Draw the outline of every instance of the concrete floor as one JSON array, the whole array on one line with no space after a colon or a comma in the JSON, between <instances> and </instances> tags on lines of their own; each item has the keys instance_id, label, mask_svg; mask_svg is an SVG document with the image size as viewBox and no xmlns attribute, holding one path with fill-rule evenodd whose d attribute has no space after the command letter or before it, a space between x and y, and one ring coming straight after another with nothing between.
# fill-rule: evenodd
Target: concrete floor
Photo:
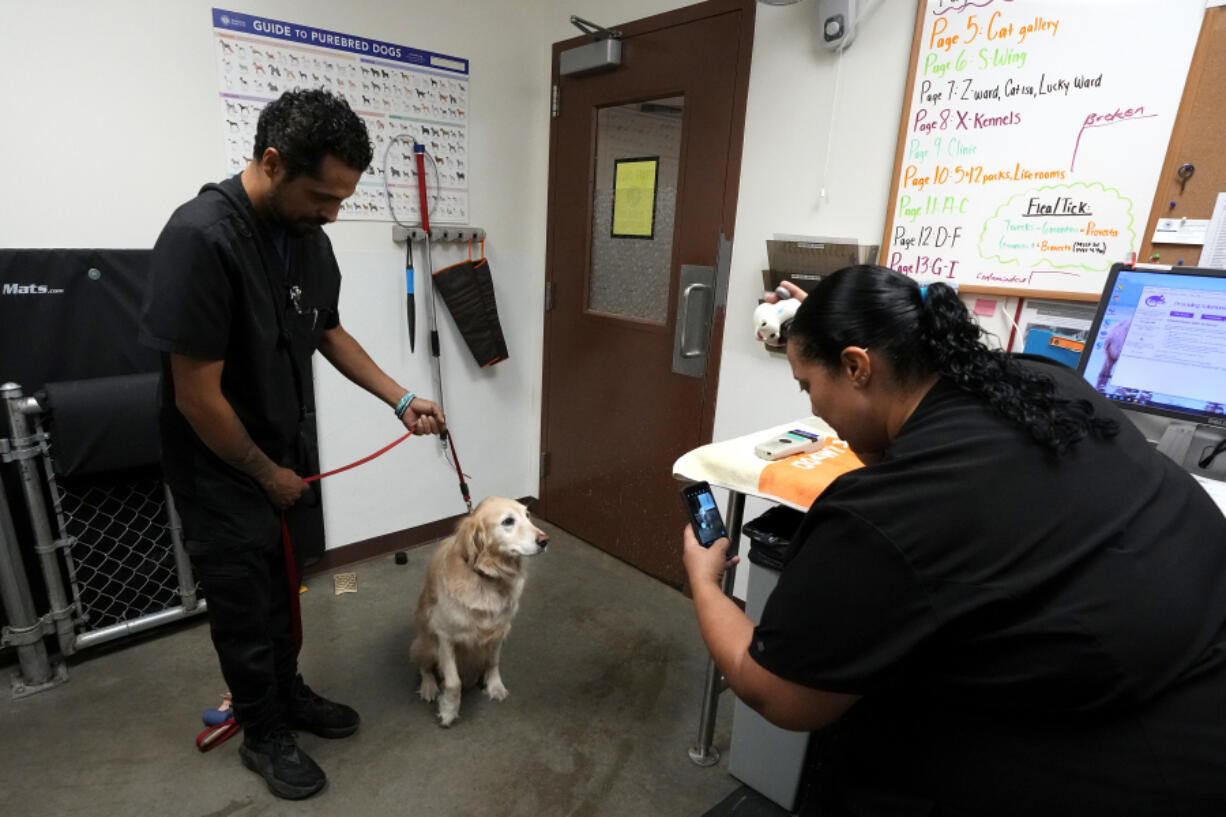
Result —
<instances>
[{"instance_id":1,"label":"concrete floor","mask_svg":"<svg viewBox=\"0 0 1226 817\"><path fill-rule=\"evenodd\" d=\"M695 740L707 657L688 598L558 529L545 525L553 538L549 550L532 560L519 616L503 651L502 674L511 696L492 703L479 690L465 691L460 720L448 731L437 726L432 707L416 697L417 672L408 659L414 609L430 547L412 549L407 566L396 566L391 555L341 569L357 573L357 594L334 595L332 574L312 576L302 600L305 640L300 667L315 690L358 708L364 723L356 736L334 742L303 734L299 743L329 774L329 785L319 796L295 803L278 800L238 760L239 735L204 755L193 744L203 709L215 707L224 688L203 619L77 655L69 664L69 683L16 702L0 684L0 812L25 815L174 815L178 817L247 817L251 815L418 815L640 817L702 815L740 786L726 771L732 699L723 694L714 740L722 755L718 767L693 766L685 751Z\"/></svg>"}]
</instances>

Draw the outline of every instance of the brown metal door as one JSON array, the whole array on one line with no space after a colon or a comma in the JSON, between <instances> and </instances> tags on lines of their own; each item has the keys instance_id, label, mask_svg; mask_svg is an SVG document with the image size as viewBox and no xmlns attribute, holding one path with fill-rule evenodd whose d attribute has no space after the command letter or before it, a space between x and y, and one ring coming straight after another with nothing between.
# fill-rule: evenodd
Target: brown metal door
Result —
<instances>
[{"instance_id":1,"label":"brown metal door","mask_svg":"<svg viewBox=\"0 0 1226 817\"><path fill-rule=\"evenodd\" d=\"M545 314L541 516L604 550L677 587L683 582L679 533L685 521L670 467L679 455L711 439L729 257L736 202L754 7L746 0L716 0L621 26L622 65L608 72L578 77L559 77L559 52L591 41L584 37L554 45L553 66L557 112L552 126L548 217L547 278L551 305Z\"/></svg>"}]
</instances>

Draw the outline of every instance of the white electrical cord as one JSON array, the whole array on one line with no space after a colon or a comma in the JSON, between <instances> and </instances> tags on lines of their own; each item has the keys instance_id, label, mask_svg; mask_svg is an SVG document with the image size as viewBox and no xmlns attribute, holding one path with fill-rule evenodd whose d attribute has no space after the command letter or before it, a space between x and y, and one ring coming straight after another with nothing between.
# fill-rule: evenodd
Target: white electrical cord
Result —
<instances>
[{"instance_id":1,"label":"white electrical cord","mask_svg":"<svg viewBox=\"0 0 1226 817\"><path fill-rule=\"evenodd\" d=\"M832 103L825 161L819 195L819 201L824 203L827 197L826 184L828 178L833 132L838 106L838 99L841 88L841 65L846 47L838 50L836 60L836 72L834 98ZM878 7L883 0L868 0L857 8L856 21L857 26L864 20Z\"/></svg>"},{"instance_id":2,"label":"white electrical cord","mask_svg":"<svg viewBox=\"0 0 1226 817\"><path fill-rule=\"evenodd\" d=\"M999 302L1000 311L1012 329L1010 334L1011 338L1015 338L1019 341L1024 341L1020 327L1014 318L1012 312L1007 308L1008 302L1007 297ZM1002 347L1007 352L1012 351L1008 348L1004 348L1003 344Z\"/></svg>"},{"instance_id":3,"label":"white electrical cord","mask_svg":"<svg viewBox=\"0 0 1226 817\"><path fill-rule=\"evenodd\" d=\"M1007 300L1002 300L1000 303L1000 311L1014 332L1020 333L1020 328L1007 307Z\"/></svg>"},{"instance_id":4,"label":"white electrical cord","mask_svg":"<svg viewBox=\"0 0 1226 817\"><path fill-rule=\"evenodd\" d=\"M831 154L840 88L841 66L845 49L840 49L836 58L836 73L831 110L828 127L827 146L819 196L819 203L825 202L827 194L826 187L829 171Z\"/></svg>"}]
</instances>

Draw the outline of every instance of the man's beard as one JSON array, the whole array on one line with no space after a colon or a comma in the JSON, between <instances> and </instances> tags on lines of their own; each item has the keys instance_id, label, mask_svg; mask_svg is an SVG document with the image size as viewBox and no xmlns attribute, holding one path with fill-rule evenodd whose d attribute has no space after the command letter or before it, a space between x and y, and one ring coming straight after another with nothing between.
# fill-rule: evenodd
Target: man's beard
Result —
<instances>
[{"instance_id":1,"label":"man's beard","mask_svg":"<svg viewBox=\"0 0 1226 817\"><path fill-rule=\"evenodd\" d=\"M292 219L287 216L282 205L283 193L281 184L277 184L270 192L267 200L270 219L291 234L298 236L306 235L322 226L327 221L311 219Z\"/></svg>"}]
</instances>

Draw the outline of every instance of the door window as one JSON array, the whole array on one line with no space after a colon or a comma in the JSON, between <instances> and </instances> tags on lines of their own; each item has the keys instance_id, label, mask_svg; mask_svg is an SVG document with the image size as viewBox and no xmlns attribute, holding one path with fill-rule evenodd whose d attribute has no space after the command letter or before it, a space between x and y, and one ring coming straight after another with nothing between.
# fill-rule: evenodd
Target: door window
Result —
<instances>
[{"instance_id":1,"label":"door window","mask_svg":"<svg viewBox=\"0 0 1226 817\"><path fill-rule=\"evenodd\" d=\"M663 325L667 320L677 183L684 107L682 96L598 109L597 117L596 160L590 274L588 285L588 311Z\"/></svg>"}]
</instances>

